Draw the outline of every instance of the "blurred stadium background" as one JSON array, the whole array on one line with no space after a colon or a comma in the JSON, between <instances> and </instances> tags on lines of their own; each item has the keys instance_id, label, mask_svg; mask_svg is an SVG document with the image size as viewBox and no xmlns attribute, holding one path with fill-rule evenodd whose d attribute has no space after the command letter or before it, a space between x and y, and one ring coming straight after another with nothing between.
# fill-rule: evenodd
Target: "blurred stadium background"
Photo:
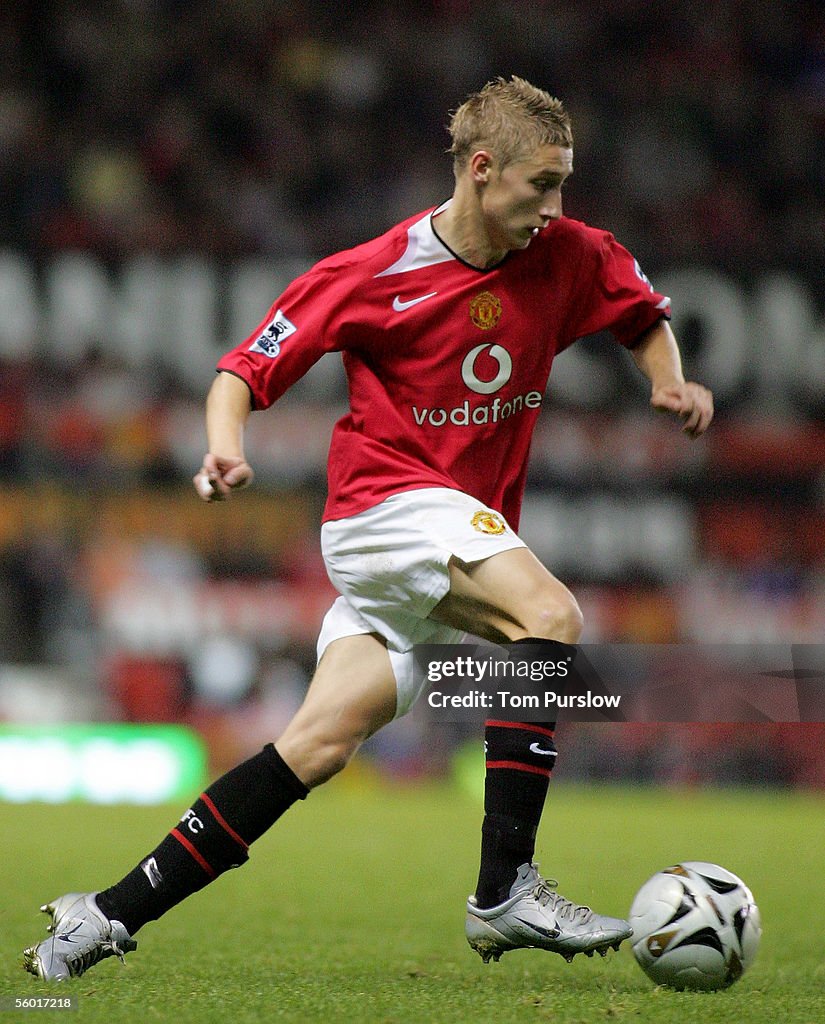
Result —
<instances>
[{"instance_id":1,"label":"blurred stadium background","mask_svg":"<svg viewBox=\"0 0 825 1024\"><path fill-rule=\"evenodd\" d=\"M237 0L59 0L20 2L0 10L0 720L10 728L51 723L183 723L203 735L215 773L277 735L299 701L312 669L317 626L333 595L319 557L318 533L328 432L347 399L338 362L329 356L273 411L251 420L248 454L258 473L256 488L224 506L202 506L189 485L203 450L202 401L219 354L250 332L286 282L317 258L361 242L450 193L445 113L493 75L518 73L564 98L575 121L576 173L566 193L566 213L611 230L632 250L658 289L673 296L674 322L691 374L715 389L719 420L696 444L647 411L645 392L625 356L598 337L573 348L555 365L549 407L536 439L525 519L525 539L581 599L588 642L822 642L825 623L825 153L825 12L819 3L762 0L653 4L639 0L356 2ZM559 771L579 778L825 786L825 734L821 725L603 727L566 726ZM413 777L448 773L462 735L419 711L370 742L361 769Z\"/></svg>"}]
</instances>

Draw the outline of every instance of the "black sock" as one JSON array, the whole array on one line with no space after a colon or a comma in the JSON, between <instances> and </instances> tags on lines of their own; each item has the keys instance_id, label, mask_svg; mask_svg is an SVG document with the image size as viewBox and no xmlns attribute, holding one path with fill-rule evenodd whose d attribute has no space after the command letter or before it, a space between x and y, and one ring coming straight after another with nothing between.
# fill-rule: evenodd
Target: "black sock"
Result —
<instances>
[{"instance_id":1,"label":"black sock","mask_svg":"<svg viewBox=\"0 0 825 1024\"><path fill-rule=\"evenodd\" d=\"M229 868L240 866L248 859L248 848L297 800L307 797L308 789L282 759L272 744L267 744L261 752L231 770L214 782L196 801L159 845L119 882L98 894L97 901L102 912L111 920L121 921L131 936L147 922L156 919L188 896L204 887Z\"/></svg>"},{"instance_id":2,"label":"black sock","mask_svg":"<svg viewBox=\"0 0 825 1024\"><path fill-rule=\"evenodd\" d=\"M520 866L533 860L536 836L556 755L554 739L555 722L542 723L490 720L485 725L486 778L485 783L485 816L482 828L481 860L475 900L482 909L495 906L507 898ZM537 659L557 661L574 653L573 647L555 641L527 637L516 644L540 645L542 652Z\"/></svg>"}]
</instances>

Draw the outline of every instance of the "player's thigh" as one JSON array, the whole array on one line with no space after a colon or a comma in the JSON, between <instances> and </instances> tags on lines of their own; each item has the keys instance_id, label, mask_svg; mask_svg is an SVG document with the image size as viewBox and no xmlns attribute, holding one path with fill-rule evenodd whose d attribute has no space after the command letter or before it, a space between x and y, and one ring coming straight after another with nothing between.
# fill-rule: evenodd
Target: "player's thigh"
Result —
<instances>
[{"instance_id":1,"label":"player's thigh","mask_svg":"<svg viewBox=\"0 0 825 1024\"><path fill-rule=\"evenodd\" d=\"M435 620L497 642L535 635L574 644L581 634L582 616L576 599L565 585L548 571L528 548L516 548L470 564L454 559L450 562L450 591L430 614Z\"/></svg>"}]
</instances>

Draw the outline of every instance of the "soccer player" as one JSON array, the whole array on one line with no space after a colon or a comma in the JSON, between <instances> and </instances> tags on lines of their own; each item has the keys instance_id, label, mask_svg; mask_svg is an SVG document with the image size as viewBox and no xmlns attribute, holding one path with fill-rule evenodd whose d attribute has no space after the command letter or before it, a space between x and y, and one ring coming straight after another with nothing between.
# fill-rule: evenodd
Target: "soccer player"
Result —
<instances>
[{"instance_id":1,"label":"soccer player","mask_svg":"<svg viewBox=\"0 0 825 1024\"><path fill-rule=\"evenodd\" d=\"M540 645L551 660L565 655L581 634L582 616L573 594L538 561L517 534L530 442L554 357L580 337L608 328L650 381L652 407L678 416L691 438L704 433L713 414L710 391L684 379L677 345L668 323L669 300L654 290L632 257L610 234L562 217L562 188L573 167L572 127L560 101L515 76L490 82L455 111L450 123L456 186L451 199L403 222L375 240L323 260L288 286L250 337L223 358L207 400L208 452L193 482L203 501L220 501L253 481L242 440L249 411L268 408L326 352L341 352L349 383L350 410L334 427L329 456L329 490L320 540L329 575L340 593L320 627L317 669L302 706L278 740L212 783L161 842L120 881L101 892L63 895L42 908L52 916L51 935L24 953L26 969L48 980L78 975L104 957L135 949L134 933L227 870L247 861L249 847L296 801L343 769L365 739L410 708L418 695L412 671L414 643L458 643L466 633L499 643ZM555 757L554 722L488 721L485 726L487 769L478 884L466 907L466 938L486 961L518 947L541 947L567 957L615 948L632 933L627 922L596 913L561 896L533 863L535 838Z\"/></svg>"}]
</instances>

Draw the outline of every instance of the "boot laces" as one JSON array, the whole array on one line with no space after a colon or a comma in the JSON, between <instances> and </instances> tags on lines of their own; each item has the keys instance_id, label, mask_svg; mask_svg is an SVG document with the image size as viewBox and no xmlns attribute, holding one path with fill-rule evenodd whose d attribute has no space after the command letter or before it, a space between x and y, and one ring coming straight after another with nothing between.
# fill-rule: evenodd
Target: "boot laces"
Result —
<instances>
[{"instance_id":1,"label":"boot laces","mask_svg":"<svg viewBox=\"0 0 825 1024\"><path fill-rule=\"evenodd\" d=\"M540 905L548 907L558 918L581 924L587 923L591 919L593 911L590 907L576 904L557 892L558 881L554 879L545 879L540 877L531 894Z\"/></svg>"},{"instance_id":2,"label":"boot laces","mask_svg":"<svg viewBox=\"0 0 825 1024\"><path fill-rule=\"evenodd\" d=\"M115 941L100 940L66 959L70 972L74 976L79 976L100 960L114 954L118 956L120 960L124 963L124 952Z\"/></svg>"}]
</instances>

